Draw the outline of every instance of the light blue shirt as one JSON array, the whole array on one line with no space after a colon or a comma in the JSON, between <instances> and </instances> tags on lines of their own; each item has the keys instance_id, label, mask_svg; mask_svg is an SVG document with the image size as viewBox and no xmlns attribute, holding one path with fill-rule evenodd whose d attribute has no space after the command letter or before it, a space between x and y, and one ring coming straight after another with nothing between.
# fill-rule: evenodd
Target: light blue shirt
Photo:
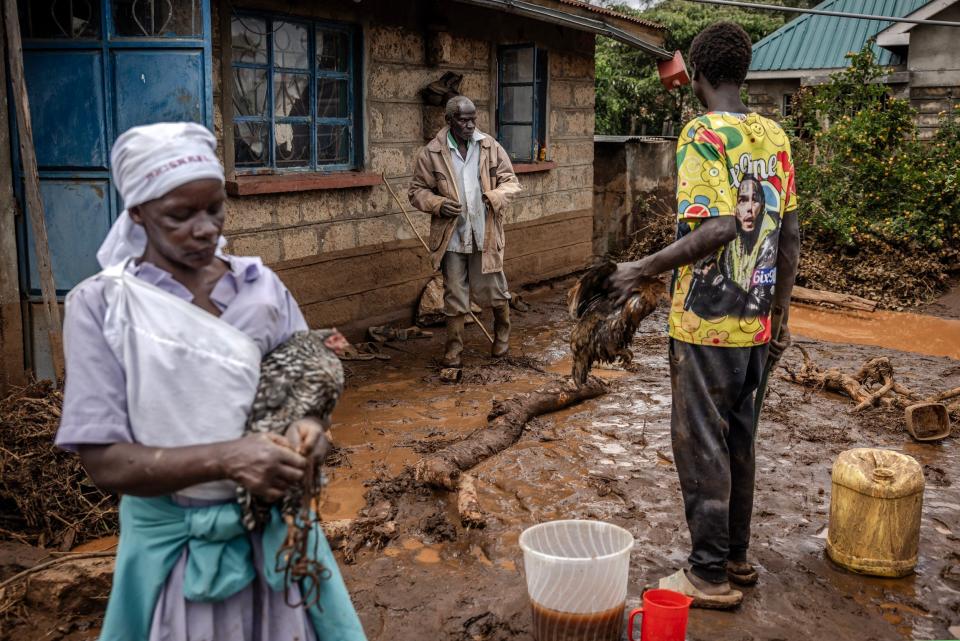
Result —
<instances>
[{"instance_id":1,"label":"light blue shirt","mask_svg":"<svg viewBox=\"0 0 960 641\"><path fill-rule=\"evenodd\" d=\"M466 157L461 156L456 140L451 132L448 132L447 141L450 148L453 168L458 188L462 210L457 222L457 227L447 247L447 251L462 253L471 253L476 250L482 251L485 228L486 207L483 201L483 192L479 178L480 148L479 142L485 136L476 129L472 137L468 142Z\"/></svg>"}]
</instances>

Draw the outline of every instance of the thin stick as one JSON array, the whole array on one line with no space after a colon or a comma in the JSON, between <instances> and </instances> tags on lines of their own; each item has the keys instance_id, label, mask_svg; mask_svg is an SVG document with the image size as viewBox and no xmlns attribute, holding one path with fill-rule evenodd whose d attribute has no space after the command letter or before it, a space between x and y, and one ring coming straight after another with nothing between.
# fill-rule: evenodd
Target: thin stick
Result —
<instances>
[{"instance_id":1,"label":"thin stick","mask_svg":"<svg viewBox=\"0 0 960 641\"><path fill-rule=\"evenodd\" d=\"M428 254L428 257L431 252L427 244L417 230L409 216L402 202L392 188L384 173L382 176L384 182L391 194L398 204L404 217ZM494 339L480 320L471 310L468 313L487 338L492 345L494 343Z\"/></svg>"}]
</instances>

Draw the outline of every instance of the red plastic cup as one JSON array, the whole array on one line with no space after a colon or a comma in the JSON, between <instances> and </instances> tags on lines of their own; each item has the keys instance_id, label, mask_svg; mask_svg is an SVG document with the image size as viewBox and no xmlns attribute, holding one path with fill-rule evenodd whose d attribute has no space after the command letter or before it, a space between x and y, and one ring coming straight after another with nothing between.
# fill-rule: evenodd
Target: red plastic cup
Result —
<instances>
[{"instance_id":1,"label":"red plastic cup","mask_svg":"<svg viewBox=\"0 0 960 641\"><path fill-rule=\"evenodd\" d=\"M636 641L633 634L635 620L638 615L642 615L641 633L640 640L645 641L684 641L688 619L689 607L694 599L681 593L664 589L647 590L643 595L643 606L630 612L628 623L628 640Z\"/></svg>"}]
</instances>

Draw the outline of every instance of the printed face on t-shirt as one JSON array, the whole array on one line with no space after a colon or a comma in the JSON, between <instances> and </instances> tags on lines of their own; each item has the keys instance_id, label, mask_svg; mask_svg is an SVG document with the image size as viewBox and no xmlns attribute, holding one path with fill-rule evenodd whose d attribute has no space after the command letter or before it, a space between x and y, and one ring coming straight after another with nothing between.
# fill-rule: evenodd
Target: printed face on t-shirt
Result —
<instances>
[{"instance_id":1,"label":"printed face on t-shirt","mask_svg":"<svg viewBox=\"0 0 960 641\"><path fill-rule=\"evenodd\" d=\"M762 205L761 192L755 180L744 180L741 184L738 193L738 198L736 208L736 214L741 230L748 233L754 230L757 220L761 213Z\"/></svg>"}]
</instances>

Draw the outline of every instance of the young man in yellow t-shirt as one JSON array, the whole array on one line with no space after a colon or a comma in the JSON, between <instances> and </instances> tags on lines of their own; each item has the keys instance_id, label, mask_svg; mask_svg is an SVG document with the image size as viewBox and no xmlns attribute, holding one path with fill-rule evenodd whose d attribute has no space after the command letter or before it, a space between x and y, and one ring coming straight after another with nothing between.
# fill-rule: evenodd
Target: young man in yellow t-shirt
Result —
<instances>
[{"instance_id":1,"label":"young man in yellow t-shirt","mask_svg":"<svg viewBox=\"0 0 960 641\"><path fill-rule=\"evenodd\" d=\"M611 281L624 300L636 280L674 269L669 320L672 397L672 442L692 544L690 568L661 579L658 586L692 595L695 606L725 609L738 606L744 595L729 584L751 585L757 581L757 572L747 558L754 487L755 394L765 368L779 357L789 340L785 316L796 274L799 250L794 174L789 143L781 126L752 112L741 102L740 91L751 59L751 40L739 25L722 21L704 29L693 41L689 55L694 93L708 111L686 125L678 138L677 240L665 249L632 263L621 263ZM772 338L774 318L782 316L780 334Z\"/></svg>"}]
</instances>

